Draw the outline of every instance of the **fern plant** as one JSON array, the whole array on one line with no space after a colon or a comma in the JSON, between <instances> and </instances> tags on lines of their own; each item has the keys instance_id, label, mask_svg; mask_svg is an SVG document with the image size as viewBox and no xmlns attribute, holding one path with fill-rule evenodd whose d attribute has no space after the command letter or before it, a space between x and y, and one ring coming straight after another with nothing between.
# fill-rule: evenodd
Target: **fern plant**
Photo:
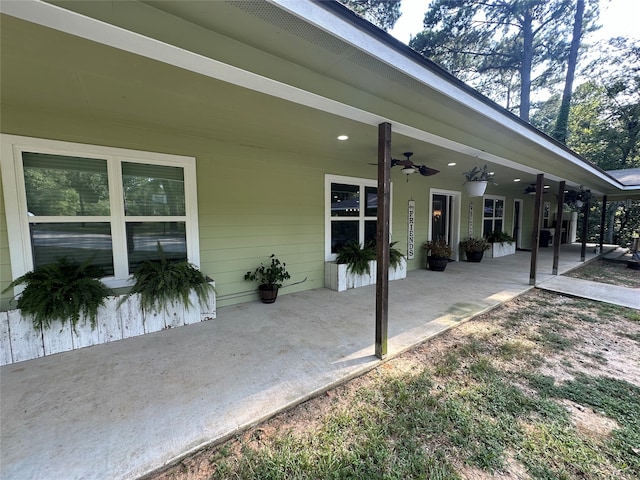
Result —
<instances>
[{"instance_id":1,"label":"fern plant","mask_svg":"<svg viewBox=\"0 0 640 480\"><path fill-rule=\"evenodd\" d=\"M186 261L177 261L168 259L164 254L162 247L158 244L159 259L143 260L133 274L135 284L123 301L129 296L139 293L141 304L141 308L145 311L154 311L159 312L163 309L167 310L169 305L175 306L175 302L182 302L187 310L193 305L190 298L191 291L194 291L200 301L206 302L214 290L213 286L209 284L205 275L193 265Z\"/></svg>"},{"instance_id":2,"label":"fern plant","mask_svg":"<svg viewBox=\"0 0 640 480\"><path fill-rule=\"evenodd\" d=\"M82 263L71 262L65 258L60 258L54 263L38 267L14 280L3 292L22 284L27 285L18 298L17 307L25 314L32 316L35 329L50 328L52 322L58 320L63 324L70 321L74 331L81 317L88 318L95 329L98 309L104 305L104 299L113 293L99 280L103 275L103 268L90 264L90 259Z\"/></svg>"},{"instance_id":3,"label":"fern plant","mask_svg":"<svg viewBox=\"0 0 640 480\"><path fill-rule=\"evenodd\" d=\"M352 240L347 243L339 250L335 261L339 264L347 264L347 270L355 274L361 275L365 273L370 275L370 266L369 262L376 259L376 253L374 245L370 243L363 246L357 240Z\"/></svg>"},{"instance_id":4,"label":"fern plant","mask_svg":"<svg viewBox=\"0 0 640 480\"><path fill-rule=\"evenodd\" d=\"M394 247L397 241L390 243L389 260L390 266L394 268L398 268L401 264L402 259L405 257L401 251Z\"/></svg>"}]
</instances>

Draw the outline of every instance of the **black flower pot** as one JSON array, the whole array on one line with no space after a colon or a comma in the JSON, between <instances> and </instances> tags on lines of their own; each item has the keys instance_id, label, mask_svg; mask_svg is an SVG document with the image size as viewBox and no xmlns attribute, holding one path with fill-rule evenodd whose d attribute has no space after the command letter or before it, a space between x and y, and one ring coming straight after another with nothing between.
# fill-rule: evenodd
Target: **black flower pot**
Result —
<instances>
[{"instance_id":1,"label":"black flower pot","mask_svg":"<svg viewBox=\"0 0 640 480\"><path fill-rule=\"evenodd\" d=\"M465 254L466 254L466 258L468 262L476 262L476 263L481 261L483 257L484 251L466 251Z\"/></svg>"},{"instance_id":2,"label":"black flower pot","mask_svg":"<svg viewBox=\"0 0 640 480\"><path fill-rule=\"evenodd\" d=\"M276 302L278 291L278 286L274 285L261 284L259 287L259 293L261 301L268 304Z\"/></svg>"},{"instance_id":3,"label":"black flower pot","mask_svg":"<svg viewBox=\"0 0 640 480\"><path fill-rule=\"evenodd\" d=\"M430 270L437 271L444 271L448 263L448 258L429 256L427 258L427 262Z\"/></svg>"}]
</instances>

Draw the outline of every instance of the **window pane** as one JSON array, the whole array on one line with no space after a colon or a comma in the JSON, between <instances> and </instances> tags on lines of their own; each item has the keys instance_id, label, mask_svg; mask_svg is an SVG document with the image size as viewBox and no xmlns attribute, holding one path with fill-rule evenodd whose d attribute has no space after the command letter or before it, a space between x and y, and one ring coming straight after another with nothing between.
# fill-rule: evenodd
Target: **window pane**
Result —
<instances>
[{"instance_id":1,"label":"window pane","mask_svg":"<svg viewBox=\"0 0 640 480\"><path fill-rule=\"evenodd\" d=\"M331 216L359 216L360 200L359 187L356 185L340 184L332 183L331 188Z\"/></svg>"},{"instance_id":2,"label":"window pane","mask_svg":"<svg viewBox=\"0 0 640 480\"><path fill-rule=\"evenodd\" d=\"M159 259L158 244L160 244L166 258L174 260L186 260L187 258L185 222L127 222L126 226L128 257L129 255L129 270L131 274L142 260L148 260Z\"/></svg>"},{"instance_id":3,"label":"window pane","mask_svg":"<svg viewBox=\"0 0 640 480\"><path fill-rule=\"evenodd\" d=\"M30 216L76 216L109 215L110 213L106 160L74 157L37 153L23 152L23 163L28 212Z\"/></svg>"},{"instance_id":4,"label":"window pane","mask_svg":"<svg viewBox=\"0 0 640 480\"><path fill-rule=\"evenodd\" d=\"M365 212L365 216L373 216L373 217L377 216L377 205L378 201L377 196L377 187L365 187L366 205Z\"/></svg>"},{"instance_id":5,"label":"window pane","mask_svg":"<svg viewBox=\"0 0 640 480\"><path fill-rule=\"evenodd\" d=\"M375 243L377 239L376 237L377 231L376 233L377 227L377 221L365 221L365 234L364 243L365 245L369 243Z\"/></svg>"},{"instance_id":6,"label":"window pane","mask_svg":"<svg viewBox=\"0 0 640 480\"><path fill-rule=\"evenodd\" d=\"M503 217L504 207L504 201L502 200L495 200L495 217L497 218L501 218Z\"/></svg>"},{"instance_id":7,"label":"window pane","mask_svg":"<svg viewBox=\"0 0 640 480\"><path fill-rule=\"evenodd\" d=\"M63 257L70 261L81 263L89 259L94 264L103 267L105 271L105 276L113 275L114 271L113 266L112 243L110 227L110 223L93 223L84 222L80 223L63 223L31 224L30 226L34 263L34 267L50 264Z\"/></svg>"},{"instance_id":8,"label":"window pane","mask_svg":"<svg viewBox=\"0 0 640 480\"><path fill-rule=\"evenodd\" d=\"M484 202L484 216L485 218L489 217L493 217L494 209L494 203L493 199L485 199Z\"/></svg>"},{"instance_id":9,"label":"window pane","mask_svg":"<svg viewBox=\"0 0 640 480\"><path fill-rule=\"evenodd\" d=\"M485 236L489 236L493 231L493 220L484 220L483 225L483 235Z\"/></svg>"},{"instance_id":10,"label":"window pane","mask_svg":"<svg viewBox=\"0 0 640 480\"><path fill-rule=\"evenodd\" d=\"M335 253L347 243L352 240L358 241L359 231L359 221L331 221L331 253Z\"/></svg>"},{"instance_id":11,"label":"window pane","mask_svg":"<svg viewBox=\"0 0 640 480\"><path fill-rule=\"evenodd\" d=\"M503 221L500 219L496 219L494 225L494 230L502 232L503 230Z\"/></svg>"},{"instance_id":12,"label":"window pane","mask_svg":"<svg viewBox=\"0 0 640 480\"><path fill-rule=\"evenodd\" d=\"M125 214L129 216L185 216L184 172L182 167L177 167L153 165L122 162L122 169L125 206Z\"/></svg>"}]
</instances>

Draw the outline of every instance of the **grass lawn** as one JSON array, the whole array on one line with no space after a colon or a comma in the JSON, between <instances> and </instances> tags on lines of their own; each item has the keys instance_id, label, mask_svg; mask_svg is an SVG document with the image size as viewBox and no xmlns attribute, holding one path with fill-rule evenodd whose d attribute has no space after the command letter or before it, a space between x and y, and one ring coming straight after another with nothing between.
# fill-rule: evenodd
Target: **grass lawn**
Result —
<instances>
[{"instance_id":1,"label":"grass lawn","mask_svg":"<svg viewBox=\"0 0 640 480\"><path fill-rule=\"evenodd\" d=\"M157 476L155 480L242 479L558 479L640 479L640 311L534 290L380 365L370 372L290 410L226 442L201 451Z\"/></svg>"}]
</instances>

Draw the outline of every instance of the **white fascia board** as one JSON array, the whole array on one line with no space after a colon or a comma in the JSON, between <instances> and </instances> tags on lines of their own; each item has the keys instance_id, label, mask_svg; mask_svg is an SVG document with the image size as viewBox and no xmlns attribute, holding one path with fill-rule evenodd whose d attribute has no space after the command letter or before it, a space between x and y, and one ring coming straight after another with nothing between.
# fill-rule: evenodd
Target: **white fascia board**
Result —
<instances>
[{"instance_id":1,"label":"white fascia board","mask_svg":"<svg viewBox=\"0 0 640 480\"><path fill-rule=\"evenodd\" d=\"M498 109L494 109L473 95L450 82L440 75L426 68L421 64L402 54L383 41L361 30L355 28L347 21L311 1L289 0L268 0L294 15L341 39L347 43L411 77L417 81L492 120L497 120L506 128L521 136L542 146L546 149L570 162L574 165L606 180L614 187L623 187L620 183L603 174L597 169L577 158L554 143L545 139ZM495 156L493 160L505 166L514 166L515 162L498 161ZM524 168L518 164L518 169L532 173L539 173L539 170ZM394 132L398 130L394 123Z\"/></svg>"},{"instance_id":2,"label":"white fascia board","mask_svg":"<svg viewBox=\"0 0 640 480\"><path fill-rule=\"evenodd\" d=\"M209 77L368 125L376 126L384 122L392 123L394 132L456 151L531 173L540 172L511 161L415 128L392 120L257 74L235 67L207 57L77 13L37 0L2 0L0 4L0 12L14 17L151 59ZM281 8L373 55L395 68L401 69L423 83L443 93L488 116L495 117L496 112L472 96L363 31L355 28L347 22L311 1L289 0L269 0ZM588 169L595 175L602 176L597 170L570 156L565 151L551 144L545 146L580 167ZM512 127L517 133L535 141L540 140L512 119ZM622 184L614 184L609 177L603 177L614 186L620 188Z\"/></svg>"}]
</instances>

